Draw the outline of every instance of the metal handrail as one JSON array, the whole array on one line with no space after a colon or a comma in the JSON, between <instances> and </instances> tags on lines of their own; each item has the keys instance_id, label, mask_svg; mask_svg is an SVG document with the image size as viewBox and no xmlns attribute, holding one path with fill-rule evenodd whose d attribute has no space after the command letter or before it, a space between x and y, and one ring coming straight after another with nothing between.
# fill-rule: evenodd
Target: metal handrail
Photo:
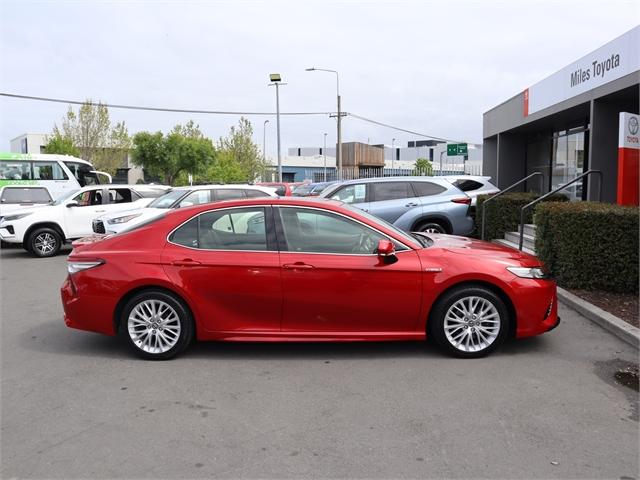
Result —
<instances>
[{"instance_id":1,"label":"metal handrail","mask_svg":"<svg viewBox=\"0 0 640 480\"><path fill-rule=\"evenodd\" d=\"M542 176L542 172L535 172L523 178L510 186L499 192L494 195L483 202L482 209L481 239L484 240L485 238L486 207L486 204L492 200L493 200L505 193L506 193L522 183L535 176L539 175L541 176L540 191L542 193L544 182L544 177Z\"/></svg>"},{"instance_id":2,"label":"metal handrail","mask_svg":"<svg viewBox=\"0 0 640 480\"><path fill-rule=\"evenodd\" d=\"M602 172L599 170L592 170L590 169L572 180L551 191L527 204L521 208L520 217L519 240L519 250L522 251L524 238L524 214L526 210L539 202L577 182L578 181L587 176L595 173L599 175L598 190L598 201L601 201L602 187Z\"/></svg>"}]
</instances>

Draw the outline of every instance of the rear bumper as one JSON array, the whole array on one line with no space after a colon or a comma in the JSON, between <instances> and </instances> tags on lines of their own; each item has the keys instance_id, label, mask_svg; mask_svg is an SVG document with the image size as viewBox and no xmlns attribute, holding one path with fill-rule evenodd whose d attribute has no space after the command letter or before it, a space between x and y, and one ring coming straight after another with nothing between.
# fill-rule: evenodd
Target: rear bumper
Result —
<instances>
[{"instance_id":1,"label":"rear bumper","mask_svg":"<svg viewBox=\"0 0 640 480\"><path fill-rule=\"evenodd\" d=\"M84 294L79 296L71 278L68 275L61 288L61 298L64 311L64 322L68 327L87 331L90 331L112 336L116 334L113 321L108 312L113 312L113 305L103 297Z\"/></svg>"}]
</instances>

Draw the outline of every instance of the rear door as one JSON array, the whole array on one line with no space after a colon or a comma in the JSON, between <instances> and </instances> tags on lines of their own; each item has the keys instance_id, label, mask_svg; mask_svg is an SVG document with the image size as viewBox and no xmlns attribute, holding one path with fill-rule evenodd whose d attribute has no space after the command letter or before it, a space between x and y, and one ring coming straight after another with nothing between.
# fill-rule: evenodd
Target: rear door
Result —
<instances>
[{"instance_id":1,"label":"rear door","mask_svg":"<svg viewBox=\"0 0 640 480\"><path fill-rule=\"evenodd\" d=\"M421 202L414 192L410 182L406 181L388 181L383 182L370 183L370 195L369 212L385 220L390 223L394 223L400 217L412 209L421 208Z\"/></svg>"}]
</instances>

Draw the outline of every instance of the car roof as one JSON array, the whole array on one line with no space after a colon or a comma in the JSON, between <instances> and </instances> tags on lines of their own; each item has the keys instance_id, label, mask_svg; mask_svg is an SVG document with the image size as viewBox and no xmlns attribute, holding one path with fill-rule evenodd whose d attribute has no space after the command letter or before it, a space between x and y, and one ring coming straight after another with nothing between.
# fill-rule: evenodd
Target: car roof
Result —
<instances>
[{"instance_id":1,"label":"car roof","mask_svg":"<svg viewBox=\"0 0 640 480\"><path fill-rule=\"evenodd\" d=\"M490 176L486 176L470 175L463 174L459 175L449 175L441 177L444 178L448 180L457 180L468 179L473 180L490 181L492 177Z\"/></svg>"},{"instance_id":2,"label":"car roof","mask_svg":"<svg viewBox=\"0 0 640 480\"><path fill-rule=\"evenodd\" d=\"M174 187L173 190L199 190L208 189L241 188L255 189L257 190L266 191L270 188L268 185L261 185L239 184L211 184L209 185L202 185L186 186ZM273 190L272 188L269 190Z\"/></svg>"},{"instance_id":3,"label":"car roof","mask_svg":"<svg viewBox=\"0 0 640 480\"><path fill-rule=\"evenodd\" d=\"M339 182L341 185L345 185L363 183L372 183L393 182L412 181L410 182L423 181L436 182L447 186L451 183L442 176L395 176L393 177L377 177L356 179Z\"/></svg>"}]
</instances>

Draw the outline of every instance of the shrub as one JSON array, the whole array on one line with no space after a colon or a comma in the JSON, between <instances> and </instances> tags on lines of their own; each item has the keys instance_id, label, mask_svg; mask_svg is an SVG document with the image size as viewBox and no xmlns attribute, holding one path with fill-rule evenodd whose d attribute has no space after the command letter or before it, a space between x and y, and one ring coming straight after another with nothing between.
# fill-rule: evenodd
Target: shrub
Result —
<instances>
[{"instance_id":1,"label":"shrub","mask_svg":"<svg viewBox=\"0 0 640 480\"><path fill-rule=\"evenodd\" d=\"M499 238L503 238L506 232L517 231L520 221L520 211L523 206L538 198L537 193L515 192L510 192L501 196L487 204L486 211L485 239L490 240ZM482 215L482 205L486 199L491 197L491 195L480 195L477 200L476 217L476 235L479 239L481 235ZM567 197L560 194L556 194L542 202L567 202ZM533 208L527 210L525 217L525 223L532 223L533 212Z\"/></svg>"},{"instance_id":2,"label":"shrub","mask_svg":"<svg viewBox=\"0 0 640 480\"><path fill-rule=\"evenodd\" d=\"M598 289L615 292L638 292L639 262L639 211L637 207L629 207L593 202L576 202L563 204L540 204L535 210L536 236L536 251L538 256L548 266L560 285L571 288Z\"/></svg>"}]
</instances>

